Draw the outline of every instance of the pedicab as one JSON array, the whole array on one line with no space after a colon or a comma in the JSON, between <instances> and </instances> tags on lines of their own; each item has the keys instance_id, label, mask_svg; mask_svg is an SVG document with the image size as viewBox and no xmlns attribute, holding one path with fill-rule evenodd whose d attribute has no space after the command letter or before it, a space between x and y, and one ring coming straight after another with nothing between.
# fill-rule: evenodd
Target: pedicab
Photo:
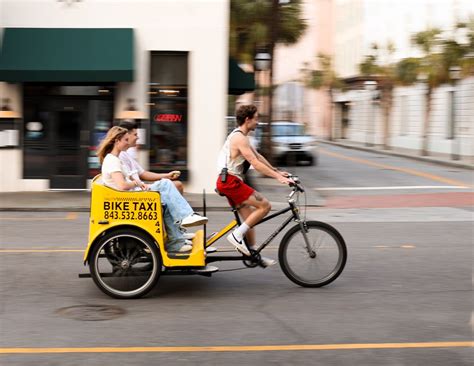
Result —
<instances>
[{"instance_id":1,"label":"pedicab","mask_svg":"<svg viewBox=\"0 0 474 366\"><path fill-rule=\"evenodd\" d=\"M235 207L230 208L235 218L219 231L206 237L206 226L196 232L193 242L192 251L186 253L166 252L166 231L163 221L163 208L158 191L119 191L103 185L100 175L93 179L91 189L91 202L88 244L84 254L84 264L89 266L90 274L80 274L79 277L91 277L100 290L111 297L123 299L140 298L153 289L162 275L200 275L210 277L220 269L209 264L220 261L241 261L246 268L265 267L260 252L291 222L297 223L287 231L281 240L278 251L278 257L281 269L290 280L303 287L322 287L334 281L343 271L347 257L347 249L343 238L335 228L325 223L317 221L308 221L300 215L299 194L305 192L297 176L291 176L295 182L287 199L288 207L265 217L257 225L289 212L290 214L261 245L254 249L250 249L250 257L233 250L230 256L226 250L213 252L215 243L242 222ZM203 197L203 209L206 216L206 201L204 192Z\"/></svg>"}]
</instances>

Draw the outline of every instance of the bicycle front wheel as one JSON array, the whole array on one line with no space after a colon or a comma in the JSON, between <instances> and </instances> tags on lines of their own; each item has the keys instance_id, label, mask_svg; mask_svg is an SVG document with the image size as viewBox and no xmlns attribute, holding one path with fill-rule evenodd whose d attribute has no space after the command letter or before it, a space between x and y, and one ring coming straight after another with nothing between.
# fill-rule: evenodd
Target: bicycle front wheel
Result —
<instances>
[{"instance_id":1,"label":"bicycle front wheel","mask_svg":"<svg viewBox=\"0 0 474 366\"><path fill-rule=\"evenodd\" d=\"M347 249L343 238L337 230L331 226L322 222L308 221L304 224L305 228L304 235L299 224L294 226L287 232L283 238L279 248L279 260L282 270L289 279L300 286L307 287L322 287L334 281L343 271L347 258Z\"/></svg>"}]
</instances>

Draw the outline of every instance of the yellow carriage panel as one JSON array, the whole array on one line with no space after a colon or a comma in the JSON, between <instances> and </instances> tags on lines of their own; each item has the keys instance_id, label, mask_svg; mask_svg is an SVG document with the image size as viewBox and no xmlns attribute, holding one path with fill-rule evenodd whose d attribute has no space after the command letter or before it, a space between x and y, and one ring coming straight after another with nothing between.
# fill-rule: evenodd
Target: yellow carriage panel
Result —
<instances>
[{"instance_id":1,"label":"yellow carriage panel","mask_svg":"<svg viewBox=\"0 0 474 366\"><path fill-rule=\"evenodd\" d=\"M183 266L205 266L205 252L203 244L203 230L197 232L193 242L193 249L191 253L182 254L172 253L168 254L165 249L166 233L162 216L162 206L159 192L150 191L120 191L101 185L100 175L93 179L91 190L91 200L88 245L84 255L84 262L86 262L92 247L98 237L114 228L129 226L145 231L157 244L160 250L164 267Z\"/></svg>"}]
</instances>

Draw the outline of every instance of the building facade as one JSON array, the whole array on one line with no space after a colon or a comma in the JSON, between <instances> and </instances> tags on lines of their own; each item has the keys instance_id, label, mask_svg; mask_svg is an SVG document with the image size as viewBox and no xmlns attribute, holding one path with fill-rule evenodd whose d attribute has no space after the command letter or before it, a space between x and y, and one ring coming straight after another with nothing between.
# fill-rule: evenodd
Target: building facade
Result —
<instances>
[{"instance_id":1,"label":"building facade","mask_svg":"<svg viewBox=\"0 0 474 366\"><path fill-rule=\"evenodd\" d=\"M228 36L229 4L228 0L140 0L118 1L98 0L76 1L28 0L1 0L0 5L0 30L3 40L0 64L0 92L5 108L15 111L17 118L0 120L0 162L5 171L0 182L0 191L28 191L70 188L86 188L91 179L100 169L94 150L108 129L121 119L136 119L140 124L140 148L137 156L144 167L157 172L181 169L189 192L213 189L216 172L215 161L225 136L226 97L231 88L229 84Z\"/></svg>"}]
</instances>

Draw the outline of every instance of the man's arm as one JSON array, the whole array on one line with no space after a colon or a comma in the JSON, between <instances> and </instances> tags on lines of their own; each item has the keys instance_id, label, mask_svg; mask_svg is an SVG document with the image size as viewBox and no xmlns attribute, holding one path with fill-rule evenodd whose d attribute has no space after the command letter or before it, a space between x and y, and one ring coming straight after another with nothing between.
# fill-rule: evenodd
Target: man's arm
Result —
<instances>
[{"instance_id":1,"label":"man's arm","mask_svg":"<svg viewBox=\"0 0 474 366\"><path fill-rule=\"evenodd\" d=\"M258 171L263 174L276 179L280 182L284 184L289 184L293 182L287 178L280 173L272 167L270 163L264 158L261 161L258 156L261 154L256 153L249 143L248 139L244 135L237 134L232 138L232 143L239 151L250 164Z\"/></svg>"},{"instance_id":2,"label":"man's arm","mask_svg":"<svg viewBox=\"0 0 474 366\"><path fill-rule=\"evenodd\" d=\"M277 168L272 166L265 157L264 158L261 154L257 152L253 146L251 146L252 149L259 160L266 165L271 169L277 172L278 172L286 177L290 174L287 172L282 171Z\"/></svg>"}]
</instances>

